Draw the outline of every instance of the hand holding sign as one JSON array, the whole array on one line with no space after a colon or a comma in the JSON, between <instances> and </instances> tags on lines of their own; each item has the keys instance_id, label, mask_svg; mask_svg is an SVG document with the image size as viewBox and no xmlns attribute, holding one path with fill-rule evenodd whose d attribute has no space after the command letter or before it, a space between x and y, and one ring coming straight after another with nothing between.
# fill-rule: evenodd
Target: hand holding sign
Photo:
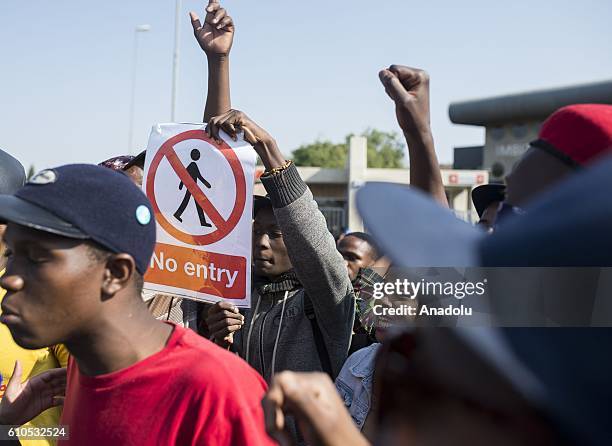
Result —
<instances>
[{"instance_id":1,"label":"hand holding sign","mask_svg":"<svg viewBox=\"0 0 612 446\"><path fill-rule=\"evenodd\" d=\"M206 14L203 27L198 16L195 12L190 12L190 16L195 36L202 49L209 55L228 55L231 49L235 30L232 18L228 16L226 10L222 8L217 0L211 0L206 8Z\"/></svg>"},{"instance_id":2,"label":"hand holding sign","mask_svg":"<svg viewBox=\"0 0 612 446\"><path fill-rule=\"evenodd\" d=\"M259 156L267 170L282 166L286 162L273 137L241 111L235 110L232 110L220 116L212 118L207 125L206 130L209 135L216 140L220 140L219 129L223 130L236 141L238 132L243 131L245 141L252 145Z\"/></svg>"},{"instance_id":3,"label":"hand holding sign","mask_svg":"<svg viewBox=\"0 0 612 446\"><path fill-rule=\"evenodd\" d=\"M233 333L241 329L244 322L244 316L240 314L237 307L229 302L222 301L213 305L209 310L206 319L206 323L208 327L211 338L216 344L227 349L233 342Z\"/></svg>"}]
</instances>

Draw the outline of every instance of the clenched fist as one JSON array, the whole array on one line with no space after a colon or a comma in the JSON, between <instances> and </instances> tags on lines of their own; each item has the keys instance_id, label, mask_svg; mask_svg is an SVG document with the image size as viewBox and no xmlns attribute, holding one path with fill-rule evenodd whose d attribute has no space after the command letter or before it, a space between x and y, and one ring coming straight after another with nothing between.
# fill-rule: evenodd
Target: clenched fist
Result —
<instances>
[{"instance_id":1,"label":"clenched fist","mask_svg":"<svg viewBox=\"0 0 612 446\"><path fill-rule=\"evenodd\" d=\"M308 373L300 373L285 371L275 375L268 391L262 402L267 432L282 446L288 446L292 444L292 440L286 430L285 419L287 415L293 415L296 419L307 443L312 446L369 446L368 442L361 434L354 423L329 376L323 373L314 372Z\"/></svg>"},{"instance_id":2,"label":"clenched fist","mask_svg":"<svg viewBox=\"0 0 612 446\"><path fill-rule=\"evenodd\" d=\"M388 69L384 69L379 73L379 77L384 87L386 92L395 103L398 122L404 133L411 134L421 134L430 132L429 82L429 76L425 71L415 68L397 65L392 65Z\"/></svg>"}]
</instances>

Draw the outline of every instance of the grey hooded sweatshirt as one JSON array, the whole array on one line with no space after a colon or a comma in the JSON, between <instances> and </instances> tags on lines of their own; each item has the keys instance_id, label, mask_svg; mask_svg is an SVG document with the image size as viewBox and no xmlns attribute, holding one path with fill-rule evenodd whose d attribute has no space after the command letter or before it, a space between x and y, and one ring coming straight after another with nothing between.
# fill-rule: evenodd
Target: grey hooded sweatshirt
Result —
<instances>
[{"instance_id":1,"label":"grey hooded sweatshirt","mask_svg":"<svg viewBox=\"0 0 612 446\"><path fill-rule=\"evenodd\" d=\"M261 179L271 199L275 216L282 232L285 245L299 283L288 281L258 288L263 293L253 290L251 309L246 311L245 323L240 331L236 333L234 345L240 355L270 383L273 374L284 370L301 371L323 371L322 363L318 353L311 323L304 313L304 295L308 295L330 359L333 378L339 373L347 357L351 339L355 307L355 297L344 260L337 250L333 236L327 229L326 222L306 184L302 181L295 166L291 165L288 169Z\"/></svg>"}]
</instances>

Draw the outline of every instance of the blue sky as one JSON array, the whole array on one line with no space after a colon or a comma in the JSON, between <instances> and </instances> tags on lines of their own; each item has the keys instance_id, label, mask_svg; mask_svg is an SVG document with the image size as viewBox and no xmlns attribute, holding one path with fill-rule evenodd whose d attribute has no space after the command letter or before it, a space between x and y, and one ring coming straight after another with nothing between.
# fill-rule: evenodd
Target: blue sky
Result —
<instances>
[{"instance_id":1,"label":"blue sky","mask_svg":"<svg viewBox=\"0 0 612 446\"><path fill-rule=\"evenodd\" d=\"M369 127L397 130L393 108L378 80L378 70L395 62L427 69L432 79L432 124L440 160L450 163L454 146L481 144L485 135L482 129L450 124L447 105L453 101L612 78L611 28L612 4L609 0L484 1L478 0L458 2L431 0L426 2L342 0L328 2L227 0L223 3L237 23L237 34L231 58L233 106L248 113L274 136L285 153L318 138L336 140ZM151 32L141 35L136 98L135 142L144 149L152 123L169 122L175 1L171 0L107 0L103 2L79 2L72 0L3 0L0 4L0 53L3 61L0 76L0 146L18 157L26 166L33 163L39 168L72 162L96 162L127 151L134 26L146 23L152 26ZM187 14L188 10L202 11L206 2L185 0L180 42L181 50L178 121L200 121L205 95L205 59L192 34Z\"/></svg>"}]
</instances>

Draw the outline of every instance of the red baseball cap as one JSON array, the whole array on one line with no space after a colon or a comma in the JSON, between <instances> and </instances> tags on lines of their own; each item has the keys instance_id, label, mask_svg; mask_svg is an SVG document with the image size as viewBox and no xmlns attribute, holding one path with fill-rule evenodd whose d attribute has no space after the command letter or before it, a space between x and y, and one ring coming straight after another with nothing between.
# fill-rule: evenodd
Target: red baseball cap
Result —
<instances>
[{"instance_id":1,"label":"red baseball cap","mask_svg":"<svg viewBox=\"0 0 612 446\"><path fill-rule=\"evenodd\" d=\"M571 165L580 166L588 163L595 158L606 153L612 153L612 105L598 104L576 104L561 108L548 117L543 124L539 133L539 138L530 145L543 149Z\"/></svg>"}]
</instances>

